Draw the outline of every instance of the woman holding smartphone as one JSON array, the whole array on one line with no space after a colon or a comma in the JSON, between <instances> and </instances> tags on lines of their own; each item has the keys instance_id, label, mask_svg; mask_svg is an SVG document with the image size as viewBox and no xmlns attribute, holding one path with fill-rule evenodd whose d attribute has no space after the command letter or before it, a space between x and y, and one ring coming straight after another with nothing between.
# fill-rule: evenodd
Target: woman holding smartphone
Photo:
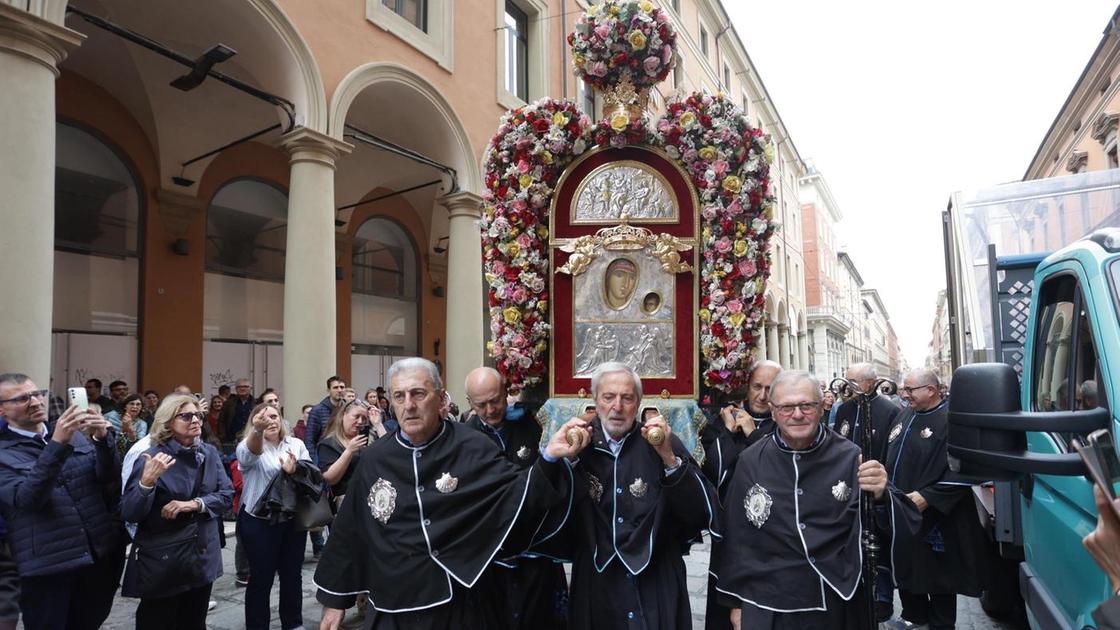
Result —
<instances>
[{"instance_id":1,"label":"woman holding smartphone","mask_svg":"<svg viewBox=\"0 0 1120 630\"><path fill-rule=\"evenodd\" d=\"M369 409L362 403L356 400L339 405L332 413L324 432L324 437L318 445L318 455L324 481L331 485L333 495L338 499L345 495L348 481L356 469L362 451L367 445L385 434L385 430L380 421L380 410Z\"/></svg>"}]
</instances>

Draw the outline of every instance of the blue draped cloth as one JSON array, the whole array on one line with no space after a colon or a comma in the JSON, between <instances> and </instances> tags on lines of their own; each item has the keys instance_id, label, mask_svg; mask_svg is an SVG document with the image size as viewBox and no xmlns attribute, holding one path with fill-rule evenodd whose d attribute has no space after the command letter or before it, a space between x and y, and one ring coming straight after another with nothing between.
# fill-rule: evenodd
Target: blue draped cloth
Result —
<instances>
[{"instance_id":1,"label":"blue draped cloth","mask_svg":"<svg viewBox=\"0 0 1120 630\"><path fill-rule=\"evenodd\" d=\"M706 421L705 417L696 401L688 399L647 398L642 401L640 411L653 407L665 418L672 433L677 436L700 465L705 460L705 451L699 440L699 434ZM542 428L541 445L545 445L561 426L572 418L582 415L588 407L594 407L594 402L588 398L551 398L538 410L537 419Z\"/></svg>"}]
</instances>

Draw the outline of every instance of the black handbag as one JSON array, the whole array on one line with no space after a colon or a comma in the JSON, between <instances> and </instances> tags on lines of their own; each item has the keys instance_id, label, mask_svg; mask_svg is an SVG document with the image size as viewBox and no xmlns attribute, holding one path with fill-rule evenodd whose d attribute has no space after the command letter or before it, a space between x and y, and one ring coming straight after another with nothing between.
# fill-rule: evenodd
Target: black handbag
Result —
<instances>
[{"instance_id":1,"label":"black handbag","mask_svg":"<svg viewBox=\"0 0 1120 630\"><path fill-rule=\"evenodd\" d=\"M334 518L328 493L325 489L320 494L316 501L300 492L297 502L294 520L296 531L307 531L329 525Z\"/></svg>"},{"instance_id":2,"label":"black handbag","mask_svg":"<svg viewBox=\"0 0 1120 630\"><path fill-rule=\"evenodd\" d=\"M204 574L204 563L199 544L199 520L195 514L181 527L167 531L149 532L139 529L131 547L122 583L121 594L127 597L166 597L173 589L196 583ZM204 469L201 464L190 499L198 498L201 488Z\"/></svg>"}]
</instances>

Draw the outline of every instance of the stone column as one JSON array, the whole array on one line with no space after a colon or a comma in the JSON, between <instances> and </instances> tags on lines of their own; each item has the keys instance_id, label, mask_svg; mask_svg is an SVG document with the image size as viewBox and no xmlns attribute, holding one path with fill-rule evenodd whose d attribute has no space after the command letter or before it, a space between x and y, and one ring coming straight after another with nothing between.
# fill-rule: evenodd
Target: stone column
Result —
<instances>
[{"instance_id":1,"label":"stone column","mask_svg":"<svg viewBox=\"0 0 1120 630\"><path fill-rule=\"evenodd\" d=\"M780 350L779 352L780 343L778 333L777 325L769 321L766 325L766 359L780 363Z\"/></svg>"},{"instance_id":2,"label":"stone column","mask_svg":"<svg viewBox=\"0 0 1120 630\"><path fill-rule=\"evenodd\" d=\"M760 325L758 334L756 340L756 344L754 350L754 355L758 361L767 359L767 330L764 320Z\"/></svg>"},{"instance_id":3,"label":"stone column","mask_svg":"<svg viewBox=\"0 0 1120 630\"><path fill-rule=\"evenodd\" d=\"M449 239L447 289L445 385L453 400L462 406L466 400L464 381L470 370L483 365L484 357L484 328L487 324L483 311L483 277L481 239L478 224L481 214L481 197L469 192L458 192L439 198L437 202L449 210Z\"/></svg>"},{"instance_id":4,"label":"stone column","mask_svg":"<svg viewBox=\"0 0 1120 630\"><path fill-rule=\"evenodd\" d=\"M787 324L779 324L778 328L779 348L779 361L784 369L792 369L790 361L791 360L789 348L789 329Z\"/></svg>"},{"instance_id":5,"label":"stone column","mask_svg":"<svg viewBox=\"0 0 1120 630\"><path fill-rule=\"evenodd\" d=\"M797 347L800 366L802 370L808 370L810 365L808 334L803 330L797 337Z\"/></svg>"},{"instance_id":6,"label":"stone column","mask_svg":"<svg viewBox=\"0 0 1120 630\"><path fill-rule=\"evenodd\" d=\"M84 35L0 1L0 137L4 140L0 154L0 191L4 198L0 232L0 266L10 271L5 297L0 302L0 365L3 371L26 372L41 387L48 388L50 378L53 284L55 153L55 82L59 74L58 66L84 39Z\"/></svg>"},{"instance_id":7,"label":"stone column","mask_svg":"<svg viewBox=\"0 0 1120 630\"><path fill-rule=\"evenodd\" d=\"M327 378L339 371L336 348L337 340L335 254L335 202L334 181L336 160L351 150L352 146L323 134L301 127L283 136L280 144L291 156L284 296L283 380L281 396L288 409L296 409L305 404L314 404L325 396Z\"/></svg>"}]
</instances>

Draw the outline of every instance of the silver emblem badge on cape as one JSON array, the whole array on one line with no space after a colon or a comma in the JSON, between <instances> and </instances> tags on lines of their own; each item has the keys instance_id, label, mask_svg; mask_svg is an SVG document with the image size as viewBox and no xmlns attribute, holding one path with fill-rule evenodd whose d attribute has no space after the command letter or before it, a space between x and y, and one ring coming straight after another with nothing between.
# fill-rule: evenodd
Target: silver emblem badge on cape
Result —
<instances>
[{"instance_id":1,"label":"silver emblem badge on cape","mask_svg":"<svg viewBox=\"0 0 1120 630\"><path fill-rule=\"evenodd\" d=\"M933 433L930 427L925 427L921 432L920 434L922 438L926 439L930 438L933 434Z\"/></svg>"},{"instance_id":2,"label":"silver emblem badge on cape","mask_svg":"<svg viewBox=\"0 0 1120 630\"><path fill-rule=\"evenodd\" d=\"M396 502L397 492L390 482L380 477L371 487L367 500L368 505L374 518L375 518L383 524L387 524L396 506Z\"/></svg>"},{"instance_id":3,"label":"silver emblem badge on cape","mask_svg":"<svg viewBox=\"0 0 1120 630\"><path fill-rule=\"evenodd\" d=\"M772 500L767 490L756 483L750 489L744 501L744 505L748 519L756 528L760 528L769 518Z\"/></svg>"},{"instance_id":4,"label":"silver emblem badge on cape","mask_svg":"<svg viewBox=\"0 0 1120 630\"><path fill-rule=\"evenodd\" d=\"M449 472L444 472L436 482L436 487L439 492L445 494L453 492L457 488L458 480L456 477L452 477Z\"/></svg>"},{"instance_id":5,"label":"silver emblem badge on cape","mask_svg":"<svg viewBox=\"0 0 1120 630\"><path fill-rule=\"evenodd\" d=\"M892 428L888 436L888 443L893 442L900 434L902 430L901 424L895 424Z\"/></svg>"},{"instance_id":6,"label":"silver emblem badge on cape","mask_svg":"<svg viewBox=\"0 0 1120 630\"><path fill-rule=\"evenodd\" d=\"M601 500L603 493L603 486L599 479L592 474L588 474L588 493L595 503L597 503Z\"/></svg>"},{"instance_id":7,"label":"silver emblem badge on cape","mask_svg":"<svg viewBox=\"0 0 1120 630\"><path fill-rule=\"evenodd\" d=\"M647 484L638 476L629 486L629 490L634 497L641 498L645 496L648 488Z\"/></svg>"},{"instance_id":8,"label":"silver emblem badge on cape","mask_svg":"<svg viewBox=\"0 0 1120 630\"><path fill-rule=\"evenodd\" d=\"M844 481L840 480L831 489L832 494L837 501L847 501L850 497L852 493L852 490Z\"/></svg>"},{"instance_id":9,"label":"silver emblem badge on cape","mask_svg":"<svg viewBox=\"0 0 1120 630\"><path fill-rule=\"evenodd\" d=\"M532 453L527 446L522 446L516 453L519 458L523 460L528 459Z\"/></svg>"},{"instance_id":10,"label":"silver emblem badge on cape","mask_svg":"<svg viewBox=\"0 0 1120 630\"><path fill-rule=\"evenodd\" d=\"M847 438L850 431L850 424L846 421L839 427L839 434L843 437Z\"/></svg>"}]
</instances>

